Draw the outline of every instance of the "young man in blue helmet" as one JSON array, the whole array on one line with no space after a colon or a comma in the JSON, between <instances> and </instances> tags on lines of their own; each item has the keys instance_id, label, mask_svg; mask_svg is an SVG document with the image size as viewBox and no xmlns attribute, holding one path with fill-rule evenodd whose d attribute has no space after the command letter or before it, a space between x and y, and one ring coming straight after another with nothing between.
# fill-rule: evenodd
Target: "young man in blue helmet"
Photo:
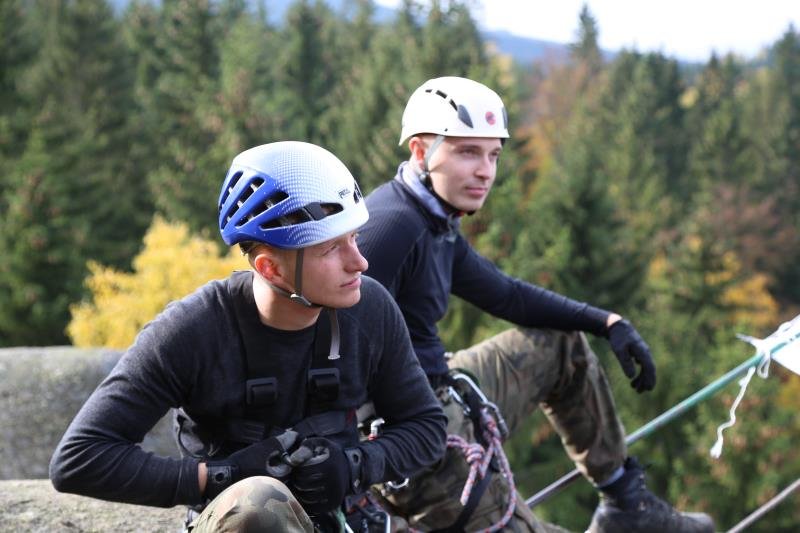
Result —
<instances>
[{"instance_id":1,"label":"young man in blue helmet","mask_svg":"<svg viewBox=\"0 0 800 533\"><path fill-rule=\"evenodd\" d=\"M354 177L333 154L315 145L297 142L279 142L250 149L236 156L223 184L219 202L219 226L226 245L240 244L253 268L204 285L193 294L171 304L140 332L117 366L89 398L67 430L52 458L49 475L56 489L109 500L156 506L192 505L187 527L192 531L343 531L341 507L347 496L360 494L372 483L402 478L440 458L445 448L445 418L414 355L403 319L391 298L379 284L361 275L368 265L355 244L356 231L369 217ZM157 457L136 445L169 408L177 409L176 436L182 458ZM386 423L380 436L369 441L359 439L355 410L371 400Z\"/></svg>"},{"instance_id":2,"label":"young man in blue helmet","mask_svg":"<svg viewBox=\"0 0 800 533\"><path fill-rule=\"evenodd\" d=\"M450 531L510 527L520 530L541 530L548 527L537 521L515 490L498 441L506 422L510 432L539 405L563 440L564 448L580 470L599 490L601 499L589 530L641 532L713 531L713 523L708 515L680 513L646 489L642 468L627 454L624 433L604 374L582 331L608 340L632 386L641 393L655 386L655 369L649 348L629 322L616 314L578 302L506 275L469 245L458 229L461 217L479 210L490 192L504 140L509 137L506 110L499 96L489 88L466 78L446 77L426 81L411 96L403 114L400 144L408 143L410 155L393 180L376 189L366 200L371 216L359 235L359 245L370 263L368 274L383 284L396 299L409 328L414 349L448 416L448 451L442 463L412 479L407 490L384 492L393 509L416 526ZM449 353L437 333L437 322L445 315L451 293L518 326L471 348ZM496 466L472 482L476 440L484 456L497 455Z\"/></svg>"}]
</instances>

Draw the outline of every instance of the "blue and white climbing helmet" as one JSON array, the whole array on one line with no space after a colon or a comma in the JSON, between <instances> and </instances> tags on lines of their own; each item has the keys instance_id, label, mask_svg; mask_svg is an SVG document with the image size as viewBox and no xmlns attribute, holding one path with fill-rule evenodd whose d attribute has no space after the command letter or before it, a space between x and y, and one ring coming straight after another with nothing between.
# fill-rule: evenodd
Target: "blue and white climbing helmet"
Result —
<instances>
[{"instance_id":1,"label":"blue and white climbing helmet","mask_svg":"<svg viewBox=\"0 0 800 533\"><path fill-rule=\"evenodd\" d=\"M246 150L235 157L223 183L218 203L220 232L225 243L231 245L245 241L254 241L285 249L299 249L335 238L355 230L368 220L368 212L360 190L352 174L336 156L323 148L309 143L293 141L282 141L259 146Z\"/></svg>"}]
</instances>

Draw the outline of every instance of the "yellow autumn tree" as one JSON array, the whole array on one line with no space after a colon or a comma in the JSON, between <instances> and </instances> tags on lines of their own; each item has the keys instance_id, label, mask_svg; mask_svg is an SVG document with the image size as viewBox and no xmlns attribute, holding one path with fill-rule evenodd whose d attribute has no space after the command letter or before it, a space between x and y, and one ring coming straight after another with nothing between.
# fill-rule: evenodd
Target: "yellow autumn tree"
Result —
<instances>
[{"instance_id":1,"label":"yellow autumn tree","mask_svg":"<svg viewBox=\"0 0 800 533\"><path fill-rule=\"evenodd\" d=\"M90 274L85 282L92 295L89 300L71 306L71 320L66 331L75 346L99 346L122 349L130 345L140 329L157 315L169 302L189 294L208 281L225 277L234 270L250 268L246 260L234 247L225 255L220 255L218 246L214 242L192 235L184 224L169 223L157 217L144 237L144 247L133 263L133 273L121 272L94 262L89 263Z\"/></svg>"}]
</instances>

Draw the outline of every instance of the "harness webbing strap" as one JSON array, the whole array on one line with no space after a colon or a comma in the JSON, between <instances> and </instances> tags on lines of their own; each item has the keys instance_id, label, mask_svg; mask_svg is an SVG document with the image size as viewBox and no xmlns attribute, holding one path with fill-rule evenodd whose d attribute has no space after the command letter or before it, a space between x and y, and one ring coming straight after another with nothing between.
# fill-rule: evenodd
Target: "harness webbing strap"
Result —
<instances>
[{"instance_id":1,"label":"harness webbing strap","mask_svg":"<svg viewBox=\"0 0 800 533\"><path fill-rule=\"evenodd\" d=\"M481 498L491 482L492 476L487 473L475 487L471 490L468 500L454 523L445 528L434 530L430 533L463 533L466 525L476 509Z\"/></svg>"},{"instance_id":2,"label":"harness webbing strap","mask_svg":"<svg viewBox=\"0 0 800 533\"><path fill-rule=\"evenodd\" d=\"M229 420L226 425L229 434L240 434L239 441L259 440L267 436L269 429L277 426L280 422L278 415L272 407L276 402L280 393L280 384L276 376L280 374L276 361L269 355L269 348L258 341L261 337L256 334L262 327L247 278L243 286L234 288L232 298L234 313L245 355L247 377L245 395L245 412L242 419ZM332 362L339 358L338 354L340 339L338 321L335 310L327 309L327 317L321 314L316 323L312 355L304 391L292 391L305 401L302 412L305 417L329 411L338 397L340 380L339 372Z\"/></svg>"},{"instance_id":3,"label":"harness webbing strap","mask_svg":"<svg viewBox=\"0 0 800 533\"><path fill-rule=\"evenodd\" d=\"M338 323L335 310L328 308L328 317L319 317L317 321L312 360L308 373L305 415L315 414L329 410L338 397L340 380L339 372L332 362L338 359L339 333Z\"/></svg>"}]
</instances>

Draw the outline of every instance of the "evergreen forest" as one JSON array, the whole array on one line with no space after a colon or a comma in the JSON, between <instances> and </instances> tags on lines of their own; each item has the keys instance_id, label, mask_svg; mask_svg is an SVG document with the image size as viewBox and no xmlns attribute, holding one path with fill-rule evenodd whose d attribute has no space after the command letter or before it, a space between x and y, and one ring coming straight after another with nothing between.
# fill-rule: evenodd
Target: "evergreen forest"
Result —
<instances>
[{"instance_id":1,"label":"evergreen forest","mask_svg":"<svg viewBox=\"0 0 800 533\"><path fill-rule=\"evenodd\" d=\"M713 55L703 64L687 64L658 53L621 50L610 56L597 47L601 28L586 7L577 18L569 54L520 65L483 39L466 0L404 0L391 21L378 23L371 0L346 0L337 9L319 0L294 0L280 23L272 20L269 0L132 0L120 8L105 0L2 0L0 12L0 346L82 345L77 332L122 324L134 306L117 308L113 320L96 321L84 311L124 284L116 281L98 292L98 275L144 276L140 261L159 243L173 254L145 275L171 279L163 271L179 267L221 276L211 263L231 261L216 230L218 190L232 158L246 148L278 140L303 140L320 144L339 156L357 177L365 194L392 177L407 153L398 144L401 114L409 94L426 79L446 75L471 77L496 89L509 109L512 136L504 149L494 190L483 210L466 219L462 230L480 251L512 275L629 317L653 350L658 368L658 387L642 396L633 392L604 340L589 338L607 370L624 424L629 433L753 355L753 347L736 338L736 332L763 338L800 312L800 32L791 26L756 58ZM648 485L680 509L710 512L720 530L729 528L800 476L799 377L774 362L767 378L752 380L719 460L708 453L739 389L735 383L630 449L648 467ZM506 445L519 489L528 496L573 468L545 417L537 413ZM468 346L510 326L456 299L440 333L452 350ZM596 492L583 480L535 509L542 518L573 530L586 528L597 501ZM751 531L797 531L800 519L796 496L761 519ZM131 319L128 336L94 336L92 343L122 348L158 309ZM195 287L151 281L140 286L181 289L165 298L179 298ZM164 225L180 229L178 238L146 239Z\"/></svg>"}]
</instances>

